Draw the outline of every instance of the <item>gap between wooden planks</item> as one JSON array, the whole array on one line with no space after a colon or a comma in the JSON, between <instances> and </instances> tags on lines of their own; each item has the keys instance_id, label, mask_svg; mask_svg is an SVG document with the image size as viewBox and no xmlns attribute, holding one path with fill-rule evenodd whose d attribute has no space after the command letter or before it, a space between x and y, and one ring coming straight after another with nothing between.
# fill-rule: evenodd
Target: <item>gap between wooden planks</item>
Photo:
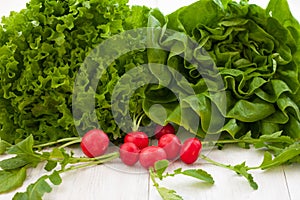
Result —
<instances>
[{"instance_id":1,"label":"gap between wooden planks","mask_svg":"<svg viewBox=\"0 0 300 200\"><path fill-rule=\"evenodd\" d=\"M176 162L171 165L168 170L171 171L179 167L186 168L200 168L213 175L216 184L210 185L192 178L180 175L168 178L161 182L161 186L167 187L174 190L186 200L261 200L296 200L300 199L300 165L296 164L285 166L281 166L270 170L264 171L259 170L251 171L255 180L259 186L259 190L253 190L245 179L237 175L232 171L211 165L200 159L196 164L189 166L185 165L180 162ZM63 199L78 200L103 200L161 200L160 196L153 186L146 170L138 164L133 167L124 166L118 158L113 162L98 166L69 172L62 175L63 181L60 186L54 186L52 192L44 196L44 200L59 200ZM228 145L222 150L214 150L207 154L210 158L225 164L238 164L244 161L250 166L256 166L262 161L263 152L252 149L248 150ZM18 191L24 191L28 185L36 180L46 172L41 164L37 168L28 170L28 178L22 187L17 190ZM15 191L11 193L0 195L0 200L5 200L12 199ZM76 154L80 154L79 149L73 149ZM9 156L1 156L1 160Z\"/></svg>"}]
</instances>

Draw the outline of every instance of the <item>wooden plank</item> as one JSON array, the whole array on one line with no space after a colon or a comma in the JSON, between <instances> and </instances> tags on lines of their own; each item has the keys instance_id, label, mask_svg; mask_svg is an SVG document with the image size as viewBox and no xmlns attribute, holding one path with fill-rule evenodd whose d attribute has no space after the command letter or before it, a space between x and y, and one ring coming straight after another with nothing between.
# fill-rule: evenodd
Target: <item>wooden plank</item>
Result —
<instances>
[{"instance_id":1,"label":"wooden plank","mask_svg":"<svg viewBox=\"0 0 300 200\"><path fill-rule=\"evenodd\" d=\"M131 167L126 166L118 159L116 159L112 162L101 165L68 172L69 173L62 174L63 183L58 186L53 186L53 192L44 195L44 200L69 199L75 200L92 199L126 200L129 198L132 200L148 200L148 195L149 179L148 172L138 165ZM16 192L23 192L29 184L35 182L38 178L48 173L43 168L45 164L41 164L36 168L32 169L28 169L28 177L23 186L16 191L6 194L0 195L0 200L6 200L11 199ZM82 156L81 149L77 148L73 150L77 156ZM2 156L0 159L8 158L8 156Z\"/></svg>"},{"instance_id":2,"label":"wooden plank","mask_svg":"<svg viewBox=\"0 0 300 200\"><path fill-rule=\"evenodd\" d=\"M288 189L290 194L291 200L299 200L300 198L300 192L299 188L300 182L300 164L295 164L297 163L289 165L283 166L283 168L285 173L287 184Z\"/></svg>"},{"instance_id":3,"label":"wooden plank","mask_svg":"<svg viewBox=\"0 0 300 200\"><path fill-rule=\"evenodd\" d=\"M288 184L286 186L285 177L282 167L266 171L253 171L252 173L259 186L258 190L253 190L245 179L237 175L232 171L211 165L200 159L197 164L189 166L185 165L180 162L173 163L168 171L171 171L179 167L186 168L201 168L212 174L215 180L215 185L210 185L194 179L190 177L180 176L164 180L161 185L175 190L187 200L210 199L228 199L232 200L243 199L255 200L260 199L297 200L300 196L298 187L300 178L299 171L299 165L292 165L284 167ZM59 186L55 186L52 193L45 195L45 200L66 199L135 199L156 200L161 199L156 190L149 181L148 173L139 164L133 167L124 166L118 159L111 163L75 171L63 175L63 183ZM251 150L246 150L231 146L221 151L216 150L211 151L208 156L213 159L222 163L231 164L237 164L246 161L249 166L257 166L261 161L263 152ZM41 164L37 168L28 170L28 177L23 186L17 191L24 191L28 185L46 173ZM15 191L11 193L0 195L0 200L7 200L13 197ZM8 158L2 155L1 159ZM287 188L289 188L291 199L289 193Z\"/></svg>"},{"instance_id":4,"label":"wooden plank","mask_svg":"<svg viewBox=\"0 0 300 200\"><path fill-rule=\"evenodd\" d=\"M133 200L148 200L148 175L138 167L131 168L121 167L120 161L116 160L115 162L109 164L105 164L101 166L92 167L88 169L80 170L68 173L63 176L63 184L55 188L53 192L45 196L45 200L62 199L70 199L74 200L89 199L102 199L121 200L125 200L129 197Z\"/></svg>"},{"instance_id":5,"label":"wooden plank","mask_svg":"<svg viewBox=\"0 0 300 200\"><path fill-rule=\"evenodd\" d=\"M71 172L67 174L63 178L64 183L58 187L50 194L45 197L45 200L60 199L71 199L75 200L88 199L100 199L123 200L127 200L129 195L132 200L148 200L148 189L149 177L146 171L138 165L131 167L124 165L119 159L115 159L114 161L97 166ZM74 149L77 155L82 155L80 149ZM109 152L117 150L114 148L109 150Z\"/></svg>"},{"instance_id":6,"label":"wooden plank","mask_svg":"<svg viewBox=\"0 0 300 200\"><path fill-rule=\"evenodd\" d=\"M206 200L218 199L229 200L238 200L242 199L253 200L261 199L286 200L290 200L282 167L267 171L263 171L257 170L252 172L254 179L259 185L259 190L253 190L245 179L239 176L232 171L211 165L202 160L201 159L198 163L191 166L184 165L180 162L174 163L169 170L171 171L176 168L180 167L185 168L200 168L205 170L213 176L215 180L215 184L213 185L206 184L192 178L179 175L179 176L169 178L160 183L164 186L177 191L184 199L193 200L197 200L201 199ZM256 166L262 161L258 158L262 157L262 153L257 151L241 149L237 147L228 147L221 151L217 150L212 151L209 155L210 158L226 164L238 164L246 160L249 166ZM157 200L161 199L155 188L150 183L150 199Z\"/></svg>"}]
</instances>

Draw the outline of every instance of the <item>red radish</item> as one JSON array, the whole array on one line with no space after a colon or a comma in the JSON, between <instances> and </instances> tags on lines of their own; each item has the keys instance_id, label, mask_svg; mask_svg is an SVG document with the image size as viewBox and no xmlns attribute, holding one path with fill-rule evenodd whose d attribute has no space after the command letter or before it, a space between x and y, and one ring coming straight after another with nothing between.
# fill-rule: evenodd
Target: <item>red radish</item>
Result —
<instances>
[{"instance_id":1,"label":"red radish","mask_svg":"<svg viewBox=\"0 0 300 200\"><path fill-rule=\"evenodd\" d=\"M133 121L132 132L127 133L127 134L124 139L124 143L131 142L135 144L139 149L142 149L148 146L149 142L149 139L147 134L143 132L139 131L138 132L139 126L144 115L143 113L141 116L137 116L133 118Z\"/></svg>"},{"instance_id":2,"label":"red radish","mask_svg":"<svg viewBox=\"0 0 300 200\"><path fill-rule=\"evenodd\" d=\"M183 144L180 153L180 157L183 162L187 164L191 164L195 162L197 160L202 147L201 141L199 139L195 138L188 138Z\"/></svg>"},{"instance_id":3,"label":"red radish","mask_svg":"<svg viewBox=\"0 0 300 200\"><path fill-rule=\"evenodd\" d=\"M166 152L160 147L156 146L149 146L145 148L141 151L139 158L139 161L142 166L147 169L150 167L154 167L155 162L160 161L158 160L163 160L167 158Z\"/></svg>"},{"instance_id":4,"label":"red radish","mask_svg":"<svg viewBox=\"0 0 300 200\"><path fill-rule=\"evenodd\" d=\"M129 143L125 143L120 146L120 150L119 151L120 155L120 159L121 159L123 163L129 166L133 166L139 159L139 154L140 150L134 143L128 142Z\"/></svg>"},{"instance_id":5,"label":"red radish","mask_svg":"<svg viewBox=\"0 0 300 200\"><path fill-rule=\"evenodd\" d=\"M126 135L124 139L124 143L132 142L133 143L140 149L142 149L148 146L149 142L148 135L146 133L138 131L134 132L131 132Z\"/></svg>"},{"instance_id":6,"label":"red radish","mask_svg":"<svg viewBox=\"0 0 300 200\"><path fill-rule=\"evenodd\" d=\"M160 138L158 142L158 146L164 149L167 155L167 159L172 160L177 158L178 156L179 158L179 154L181 147L181 143L177 136L173 134L165 134Z\"/></svg>"},{"instance_id":7,"label":"red radish","mask_svg":"<svg viewBox=\"0 0 300 200\"><path fill-rule=\"evenodd\" d=\"M103 155L107 149L109 145L109 139L106 133L101 130L97 129L95 129L88 131L82 138L82 140L80 144L82 150L85 155L92 158L93 157L95 157Z\"/></svg>"},{"instance_id":8,"label":"red radish","mask_svg":"<svg viewBox=\"0 0 300 200\"><path fill-rule=\"evenodd\" d=\"M159 140L163 135L168 134L175 134L175 130L173 126L169 123L165 126L157 125L155 131L155 138Z\"/></svg>"}]
</instances>

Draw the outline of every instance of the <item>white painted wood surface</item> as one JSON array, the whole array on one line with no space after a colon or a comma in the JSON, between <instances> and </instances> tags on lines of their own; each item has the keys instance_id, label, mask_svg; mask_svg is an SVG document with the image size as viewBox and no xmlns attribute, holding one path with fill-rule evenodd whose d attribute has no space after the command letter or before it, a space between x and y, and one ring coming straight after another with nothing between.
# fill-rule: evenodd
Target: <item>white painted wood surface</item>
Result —
<instances>
[{"instance_id":1,"label":"white painted wood surface","mask_svg":"<svg viewBox=\"0 0 300 200\"><path fill-rule=\"evenodd\" d=\"M251 171L259 187L259 190L253 190L245 179L232 171L211 165L200 159L197 163L188 166L180 162L176 162L171 165L168 170L172 171L177 168L182 167L183 169L190 168L200 168L205 170L213 176L215 181L214 185L207 184L192 178L180 175L174 177L170 177L160 182L161 186L176 190L185 200L253 200L300 200L300 165L296 164L280 167L265 171L257 170ZM114 200L162 200L151 181L147 171L138 164L132 167L128 167L122 164L120 160L116 159L110 163L69 172L62 175L63 181L60 186L54 186L52 192L45 195L45 200L58 200L65 199L80 200L84 199L91 200L105 199ZM262 160L263 153L257 150L252 149L248 150L233 146L227 146L222 151L218 150L211 151L207 156L219 162L226 164L239 164L246 160L247 166L257 166ZM17 190L18 191L24 191L28 185L47 172L43 169L43 165L39 165L37 168L28 170L28 178L22 187ZM12 199L15 191L7 194L0 195L0 200L5 200ZM80 155L79 147L74 152ZM1 156L1 160L8 156Z\"/></svg>"},{"instance_id":2,"label":"white painted wood surface","mask_svg":"<svg viewBox=\"0 0 300 200\"><path fill-rule=\"evenodd\" d=\"M209 173L211 173L215 180L215 184L212 186L205 184L191 178L182 176L176 177L172 180L163 181L163 185L174 189L186 199L189 200L197 200L201 199L210 200L215 200L219 199L226 200L257 200L261 199L274 200L288 200L292 199L295 200L300 199L300 193L295 185L292 192L288 190L285 174L293 174L291 173L299 174L299 166L296 165L285 170L281 167L266 171L257 170L251 172L259 186L259 190L253 190L245 179L239 176L232 171L218 167L212 165L200 160L196 165L192 166L193 169L198 167L205 170ZM246 160L247 166L257 166L262 160L263 153L253 150L249 150L241 149L238 147L231 146L221 150L214 150L209 155L210 158L225 164L239 164ZM153 187L151 187L150 199L160 199L159 196ZM289 176L291 184L295 184L299 186L300 182L300 179L296 180L293 176ZM188 167L178 163L176 167Z\"/></svg>"},{"instance_id":3,"label":"white painted wood surface","mask_svg":"<svg viewBox=\"0 0 300 200\"><path fill-rule=\"evenodd\" d=\"M288 190L290 191L290 196L292 200L296 200L300 199L300 164L291 164L293 165L285 166L284 165L285 178L286 176Z\"/></svg>"}]
</instances>

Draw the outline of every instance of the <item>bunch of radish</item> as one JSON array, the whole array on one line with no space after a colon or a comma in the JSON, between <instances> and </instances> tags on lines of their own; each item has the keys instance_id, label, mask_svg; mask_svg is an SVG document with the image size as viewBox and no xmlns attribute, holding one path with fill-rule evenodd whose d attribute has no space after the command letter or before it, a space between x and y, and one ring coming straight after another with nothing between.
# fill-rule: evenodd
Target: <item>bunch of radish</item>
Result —
<instances>
[{"instance_id":1,"label":"bunch of radish","mask_svg":"<svg viewBox=\"0 0 300 200\"><path fill-rule=\"evenodd\" d=\"M179 138L175 134L175 129L170 123L165 126L157 125L155 132L155 137L158 141L158 146L152 146L154 145L149 146L149 139L148 135L144 132L138 131L136 129L126 135L124 139L124 143L120 147L119 152L121 161L128 166L132 166L139 161L142 166L147 169L154 166L154 163L160 160L166 159L172 161L174 161L180 158L180 160L187 164L192 164L197 160L202 147L201 141L196 138L189 138L182 143ZM83 152L86 156L91 157L95 157L103 155L106 151L109 145L109 140L107 134L98 129L94 129L87 132L83 137L80 145Z\"/></svg>"}]
</instances>

